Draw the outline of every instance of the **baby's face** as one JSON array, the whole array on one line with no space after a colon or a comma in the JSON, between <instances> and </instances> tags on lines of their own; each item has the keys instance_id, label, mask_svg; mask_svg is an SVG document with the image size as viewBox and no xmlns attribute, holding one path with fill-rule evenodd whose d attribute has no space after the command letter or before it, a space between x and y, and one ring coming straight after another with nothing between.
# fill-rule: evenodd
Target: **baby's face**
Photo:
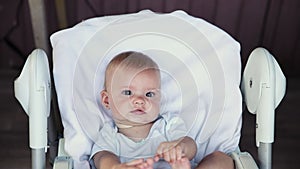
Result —
<instances>
[{"instance_id":1,"label":"baby's face","mask_svg":"<svg viewBox=\"0 0 300 169\"><path fill-rule=\"evenodd\" d=\"M151 69L140 71L142 70L130 69L120 69L114 73L111 77L109 85L107 89L109 106L111 108L114 121L118 124L128 125L131 126L149 123L153 121L158 117L160 109L160 101L161 97L160 92L160 76L158 70Z\"/></svg>"}]
</instances>

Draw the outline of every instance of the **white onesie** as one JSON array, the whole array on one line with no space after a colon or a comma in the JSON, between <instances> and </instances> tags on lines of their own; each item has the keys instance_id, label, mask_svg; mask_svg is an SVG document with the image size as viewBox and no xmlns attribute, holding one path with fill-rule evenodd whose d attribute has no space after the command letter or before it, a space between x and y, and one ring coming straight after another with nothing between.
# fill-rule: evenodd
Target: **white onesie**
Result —
<instances>
[{"instance_id":1,"label":"white onesie","mask_svg":"<svg viewBox=\"0 0 300 169\"><path fill-rule=\"evenodd\" d=\"M98 152L104 150L109 151L113 153L119 157L122 163L131 161L135 159L142 158L147 159L145 158L153 157L156 153L157 148L161 142L174 140L178 139L187 135L187 130L185 126L184 122L181 118L177 117L173 117L169 120L161 116L153 125L147 137L141 141L135 142L124 135L118 132L118 128L110 123L105 123L102 129L100 130L98 139L92 147L91 158Z\"/></svg>"}]
</instances>

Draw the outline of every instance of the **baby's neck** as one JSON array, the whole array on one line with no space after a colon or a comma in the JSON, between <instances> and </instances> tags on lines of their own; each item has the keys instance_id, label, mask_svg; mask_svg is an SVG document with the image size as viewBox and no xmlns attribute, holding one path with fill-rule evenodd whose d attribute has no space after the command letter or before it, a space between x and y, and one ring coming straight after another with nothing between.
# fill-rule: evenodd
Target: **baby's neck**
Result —
<instances>
[{"instance_id":1,"label":"baby's neck","mask_svg":"<svg viewBox=\"0 0 300 169\"><path fill-rule=\"evenodd\" d=\"M121 133L130 139L136 142L139 142L145 139L148 135L150 131L153 124L154 123L149 123L147 124L139 125L135 126L120 128L118 126L118 132Z\"/></svg>"}]
</instances>

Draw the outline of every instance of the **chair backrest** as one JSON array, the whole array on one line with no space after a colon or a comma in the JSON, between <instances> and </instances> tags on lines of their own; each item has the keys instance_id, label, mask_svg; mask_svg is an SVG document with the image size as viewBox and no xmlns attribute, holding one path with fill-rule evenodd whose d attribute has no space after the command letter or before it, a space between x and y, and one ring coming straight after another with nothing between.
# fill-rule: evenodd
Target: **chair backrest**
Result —
<instances>
[{"instance_id":1,"label":"chair backrest","mask_svg":"<svg viewBox=\"0 0 300 169\"><path fill-rule=\"evenodd\" d=\"M64 135L66 143L65 149L74 159L75 168L88 168L89 152L99 130L105 121L110 120L110 114L104 110L99 101L100 92L103 88L104 69L113 56L124 51L133 50L142 52L153 58L158 64L162 71L163 111L167 116L177 113L184 119L189 129L189 135L195 139L199 146L196 160L202 159L205 155L217 150L227 152L232 152L238 147L241 125L241 96L239 88L241 72L240 53L240 46L235 40L222 30L201 19L193 17L182 11L177 11L167 14L159 14L146 10L138 13L95 18L84 21L71 28L57 32L51 36L51 42L53 49L53 72L60 110L64 127Z\"/></svg>"}]
</instances>

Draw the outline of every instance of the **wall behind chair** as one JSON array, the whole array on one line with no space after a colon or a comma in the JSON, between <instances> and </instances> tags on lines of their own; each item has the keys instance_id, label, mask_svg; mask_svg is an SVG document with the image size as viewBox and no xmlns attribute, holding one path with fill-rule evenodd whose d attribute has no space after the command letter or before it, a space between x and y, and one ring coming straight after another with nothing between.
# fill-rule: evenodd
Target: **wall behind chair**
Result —
<instances>
[{"instance_id":1,"label":"wall behind chair","mask_svg":"<svg viewBox=\"0 0 300 169\"><path fill-rule=\"evenodd\" d=\"M81 21L92 17L119 14L126 13L137 12L143 9L150 9L157 12L170 12L179 9L184 10L191 15L202 18L223 29L241 43L242 49L241 53L243 65L244 65L251 51L258 46L266 47L276 58L287 76L296 76L300 77L300 41L300 1L296 0L291 0L287 1L281 0L253 0L249 1L245 0L63 0L45 0L47 18L48 30L49 35L65 26L70 27ZM20 68L26 57L34 48L28 4L26 0L17 0L13 1L0 1L0 15L2 23L0 29L0 69L7 68ZM57 18L66 18L62 21ZM65 6L60 2L64 2Z\"/></svg>"}]
</instances>

